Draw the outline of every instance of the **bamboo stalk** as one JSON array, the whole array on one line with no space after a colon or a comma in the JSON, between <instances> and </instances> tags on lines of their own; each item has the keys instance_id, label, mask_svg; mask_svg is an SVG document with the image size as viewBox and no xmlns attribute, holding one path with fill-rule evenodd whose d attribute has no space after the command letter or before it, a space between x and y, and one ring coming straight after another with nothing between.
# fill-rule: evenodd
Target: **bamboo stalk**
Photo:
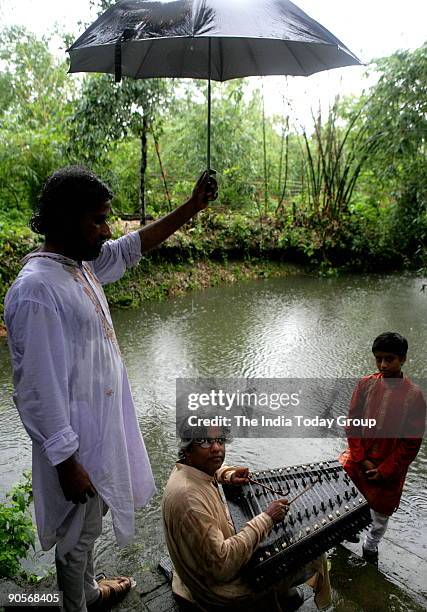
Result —
<instances>
[{"instance_id":1,"label":"bamboo stalk","mask_svg":"<svg viewBox=\"0 0 427 612\"><path fill-rule=\"evenodd\" d=\"M266 139L266 127L265 106L264 87L262 84L262 111L263 145L263 151L264 173L264 214L267 215L268 209L268 171Z\"/></svg>"}]
</instances>

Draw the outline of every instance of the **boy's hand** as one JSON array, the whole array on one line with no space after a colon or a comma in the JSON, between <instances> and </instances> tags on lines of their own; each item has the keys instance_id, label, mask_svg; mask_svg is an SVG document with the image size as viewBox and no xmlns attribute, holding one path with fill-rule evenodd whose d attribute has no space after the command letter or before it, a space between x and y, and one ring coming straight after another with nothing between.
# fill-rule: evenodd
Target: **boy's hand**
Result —
<instances>
[{"instance_id":1,"label":"boy's hand","mask_svg":"<svg viewBox=\"0 0 427 612\"><path fill-rule=\"evenodd\" d=\"M249 472L249 468L245 467L238 467L231 476L230 481L231 484L236 485L241 485L245 484L249 482L248 478Z\"/></svg>"},{"instance_id":2,"label":"boy's hand","mask_svg":"<svg viewBox=\"0 0 427 612\"><path fill-rule=\"evenodd\" d=\"M362 463L362 467L365 472L365 473L370 470L374 470L376 466L375 465L372 461L368 460L364 460Z\"/></svg>"},{"instance_id":3,"label":"boy's hand","mask_svg":"<svg viewBox=\"0 0 427 612\"><path fill-rule=\"evenodd\" d=\"M379 472L377 468L372 469L368 470L365 473L368 480L372 482L379 481L383 480L384 479L380 472Z\"/></svg>"}]
</instances>

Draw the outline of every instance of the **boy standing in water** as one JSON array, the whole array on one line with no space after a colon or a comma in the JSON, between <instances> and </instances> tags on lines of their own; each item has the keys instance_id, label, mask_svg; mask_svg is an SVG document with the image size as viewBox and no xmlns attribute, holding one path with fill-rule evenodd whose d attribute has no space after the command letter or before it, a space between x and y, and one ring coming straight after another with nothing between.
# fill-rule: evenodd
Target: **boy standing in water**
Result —
<instances>
[{"instance_id":1,"label":"boy standing in water","mask_svg":"<svg viewBox=\"0 0 427 612\"><path fill-rule=\"evenodd\" d=\"M415 458L421 445L424 431L426 414L426 405L421 389L407 377L403 375L401 368L406 360L408 341L398 333L386 332L375 338L372 349L379 372L362 378L357 384L352 396L349 411L350 419L365 418L372 418L376 420L375 432L369 432L357 430L347 427L348 448L340 457L340 461L350 477L366 498L371 508L372 523L363 542L363 557L368 561L376 563L378 559L378 545L386 530L390 515L398 508L408 467Z\"/></svg>"}]
</instances>

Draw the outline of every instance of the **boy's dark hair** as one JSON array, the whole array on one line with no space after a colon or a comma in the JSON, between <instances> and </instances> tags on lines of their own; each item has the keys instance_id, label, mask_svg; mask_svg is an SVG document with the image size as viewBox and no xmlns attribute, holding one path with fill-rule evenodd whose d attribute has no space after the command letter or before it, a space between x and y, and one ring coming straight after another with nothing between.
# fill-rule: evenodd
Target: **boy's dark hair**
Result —
<instances>
[{"instance_id":1,"label":"boy's dark hair","mask_svg":"<svg viewBox=\"0 0 427 612\"><path fill-rule=\"evenodd\" d=\"M398 333L394 332L384 332L375 338L372 347L372 351L374 354L379 351L389 352L394 354L401 358L406 357L408 349L408 343L405 337Z\"/></svg>"},{"instance_id":2,"label":"boy's dark hair","mask_svg":"<svg viewBox=\"0 0 427 612\"><path fill-rule=\"evenodd\" d=\"M55 171L46 181L39 196L37 207L31 218L30 225L31 229L38 234L47 235L55 234L63 226L67 219L77 216L110 200L113 196L111 190L92 172L83 166L71 165Z\"/></svg>"}]
</instances>

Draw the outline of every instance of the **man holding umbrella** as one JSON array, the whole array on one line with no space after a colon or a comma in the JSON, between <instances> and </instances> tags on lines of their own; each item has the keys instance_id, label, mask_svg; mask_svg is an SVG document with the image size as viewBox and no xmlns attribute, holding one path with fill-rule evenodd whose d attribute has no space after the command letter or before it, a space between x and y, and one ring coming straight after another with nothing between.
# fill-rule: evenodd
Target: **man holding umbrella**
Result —
<instances>
[{"instance_id":1,"label":"man holding umbrella","mask_svg":"<svg viewBox=\"0 0 427 612\"><path fill-rule=\"evenodd\" d=\"M92 553L95 541L102 531L102 517L109 508L118 545L129 544L134 534L134 508L146 505L155 491L154 481L132 400L127 375L116 339L108 306L102 286L120 278L128 268L137 264L141 255L159 244L217 197L217 183L205 173L200 178L187 202L164 217L139 230L112 241L107 221L112 193L91 171L79 166L69 166L54 172L45 183L31 225L34 231L44 236L43 246L25 258L23 268L6 295L5 316L13 367L15 392L14 399L24 425L33 442L33 492L39 538L43 549L47 550L56 544L56 561L58 585L63 594L66 612L108 609L131 588L131 578L95 581Z\"/></svg>"}]
</instances>

